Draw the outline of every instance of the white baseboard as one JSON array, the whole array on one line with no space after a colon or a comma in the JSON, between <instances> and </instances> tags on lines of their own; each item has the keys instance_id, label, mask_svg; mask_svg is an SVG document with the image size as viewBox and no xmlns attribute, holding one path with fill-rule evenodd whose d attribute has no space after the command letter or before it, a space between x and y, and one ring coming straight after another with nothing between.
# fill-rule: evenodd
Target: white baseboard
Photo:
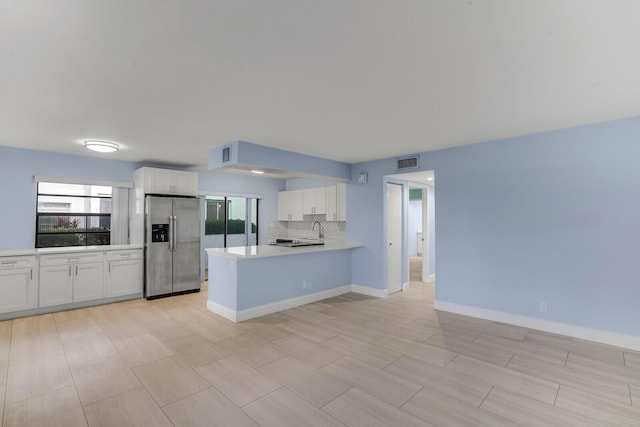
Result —
<instances>
[{"instance_id":1,"label":"white baseboard","mask_svg":"<svg viewBox=\"0 0 640 427\"><path fill-rule=\"evenodd\" d=\"M236 311L209 300L207 302L207 308L208 310L234 322L239 322L281 311L333 297L347 293L353 292L380 298L386 298L387 294L387 289L381 290L358 285L346 285L340 287L305 295L298 297L254 307L244 310Z\"/></svg>"},{"instance_id":2,"label":"white baseboard","mask_svg":"<svg viewBox=\"0 0 640 427\"><path fill-rule=\"evenodd\" d=\"M431 274L430 276L429 274L428 280L429 282L434 281L435 281L436 276L435 274Z\"/></svg>"},{"instance_id":3,"label":"white baseboard","mask_svg":"<svg viewBox=\"0 0 640 427\"><path fill-rule=\"evenodd\" d=\"M436 300L434 303L434 309L510 324L528 328L596 342L629 349L640 351L640 337L625 335L607 331L577 326L570 324L514 314Z\"/></svg>"},{"instance_id":4,"label":"white baseboard","mask_svg":"<svg viewBox=\"0 0 640 427\"><path fill-rule=\"evenodd\" d=\"M352 284L351 287L351 292L357 293L369 296L380 298L386 298L388 295L388 289L378 289L360 285Z\"/></svg>"},{"instance_id":5,"label":"white baseboard","mask_svg":"<svg viewBox=\"0 0 640 427\"><path fill-rule=\"evenodd\" d=\"M404 291L409 287L409 283L408 282L404 282L406 283L403 283L401 287L402 291Z\"/></svg>"}]
</instances>

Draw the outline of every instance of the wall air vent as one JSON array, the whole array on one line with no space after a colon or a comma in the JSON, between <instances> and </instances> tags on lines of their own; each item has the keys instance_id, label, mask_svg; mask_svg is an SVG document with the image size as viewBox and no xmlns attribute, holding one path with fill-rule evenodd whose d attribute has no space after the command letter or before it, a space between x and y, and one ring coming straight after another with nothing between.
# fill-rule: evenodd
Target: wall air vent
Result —
<instances>
[{"instance_id":1,"label":"wall air vent","mask_svg":"<svg viewBox=\"0 0 640 427\"><path fill-rule=\"evenodd\" d=\"M229 147L224 147L222 151L222 162L225 163L230 161L230 152L231 148Z\"/></svg>"},{"instance_id":2,"label":"wall air vent","mask_svg":"<svg viewBox=\"0 0 640 427\"><path fill-rule=\"evenodd\" d=\"M413 156L411 157L404 158L400 159L397 159L397 169L400 170L413 168L417 168L419 165L419 160L418 156Z\"/></svg>"}]
</instances>

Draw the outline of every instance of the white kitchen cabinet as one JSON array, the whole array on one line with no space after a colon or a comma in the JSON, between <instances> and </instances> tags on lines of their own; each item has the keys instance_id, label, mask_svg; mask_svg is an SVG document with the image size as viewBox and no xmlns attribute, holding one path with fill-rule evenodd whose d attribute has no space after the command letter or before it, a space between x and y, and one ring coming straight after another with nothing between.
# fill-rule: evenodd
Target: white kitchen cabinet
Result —
<instances>
[{"instance_id":1,"label":"white kitchen cabinet","mask_svg":"<svg viewBox=\"0 0 640 427\"><path fill-rule=\"evenodd\" d=\"M335 186L327 187L326 198L326 221L347 221L346 208L346 184L340 183Z\"/></svg>"},{"instance_id":2,"label":"white kitchen cabinet","mask_svg":"<svg viewBox=\"0 0 640 427\"><path fill-rule=\"evenodd\" d=\"M103 261L104 257L102 252L84 252L82 253L71 253L40 256L39 307L45 307L104 298L104 266Z\"/></svg>"},{"instance_id":3,"label":"white kitchen cabinet","mask_svg":"<svg viewBox=\"0 0 640 427\"><path fill-rule=\"evenodd\" d=\"M9 257L0 257L0 313L4 313L22 310L37 308L37 283L36 260L36 256L13 256Z\"/></svg>"},{"instance_id":4,"label":"white kitchen cabinet","mask_svg":"<svg viewBox=\"0 0 640 427\"><path fill-rule=\"evenodd\" d=\"M303 190L292 190L290 191L282 191L278 193L278 221L303 221Z\"/></svg>"},{"instance_id":5,"label":"white kitchen cabinet","mask_svg":"<svg viewBox=\"0 0 640 427\"><path fill-rule=\"evenodd\" d=\"M106 257L105 292L105 297L112 297L136 294L142 294L143 272L143 250L124 250L122 251L111 251L107 253Z\"/></svg>"},{"instance_id":6,"label":"white kitchen cabinet","mask_svg":"<svg viewBox=\"0 0 640 427\"><path fill-rule=\"evenodd\" d=\"M327 191L327 187L320 187L318 188L309 188L303 190L303 214L326 214Z\"/></svg>"},{"instance_id":7,"label":"white kitchen cabinet","mask_svg":"<svg viewBox=\"0 0 640 427\"><path fill-rule=\"evenodd\" d=\"M136 188L142 188L144 194L179 195L184 196L198 196L198 180L197 173L158 168L143 167L136 170L134 174L134 180Z\"/></svg>"}]
</instances>

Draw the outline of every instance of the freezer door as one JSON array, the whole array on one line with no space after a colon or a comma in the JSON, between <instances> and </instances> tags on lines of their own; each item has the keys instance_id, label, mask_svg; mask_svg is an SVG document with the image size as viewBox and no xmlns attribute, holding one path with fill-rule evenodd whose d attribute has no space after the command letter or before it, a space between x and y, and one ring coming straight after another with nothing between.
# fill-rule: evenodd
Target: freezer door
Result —
<instances>
[{"instance_id":1,"label":"freezer door","mask_svg":"<svg viewBox=\"0 0 640 427\"><path fill-rule=\"evenodd\" d=\"M175 243L173 247L173 291L177 292L200 289L200 237L201 233L200 212L200 203L199 199L179 198L173 198L173 212L175 228Z\"/></svg>"},{"instance_id":2,"label":"freezer door","mask_svg":"<svg viewBox=\"0 0 640 427\"><path fill-rule=\"evenodd\" d=\"M172 254L171 250L172 216L172 199L168 198L147 196L145 202L145 247L146 251L145 270L145 297L150 297L168 294L172 292Z\"/></svg>"}]
</instances>

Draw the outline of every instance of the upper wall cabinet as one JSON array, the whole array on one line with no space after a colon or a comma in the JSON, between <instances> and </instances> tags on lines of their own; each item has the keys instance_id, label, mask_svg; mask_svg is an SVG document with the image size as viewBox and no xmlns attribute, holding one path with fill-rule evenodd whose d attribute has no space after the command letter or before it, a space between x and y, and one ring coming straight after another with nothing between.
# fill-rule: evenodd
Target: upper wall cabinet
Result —
<instances>
[{"instance_id":1,"label":"upper wall cabinet","mask_svg":"<svg viewBox=\"0 0 640 427\"><path fill-rule=\"evenodd\" d=\"M282 191L278 193L278 221L303 221L303 190L294 190L292 191Z\"/></svg>"},{"instance_id":2,"label":"upper wall cabinet","mask_svg":"<svg viewBox=\"0 0 640 427\"><path fill-rule=\"evenodd\" d=\"M135 171L134 179L136 188L142 188L145 195L146 194L177 195L182 196L198 196L198 178L197 173L167 169L144 167Z\"/></svg>"},{"instance_id":3,"label":"upper wall cabinet","mask_svg":"<svg viewBox=\"0 0 640 427\"><path fill-rule=\"evenodd\" d=\"M335 186L327 187L326 190L326 221L347 221L346 206L346 184L340 183Z\"/></svg>"},{"instance_id":4,"label":"upper wall cabinet","mask_svg":"<svg viewBox=\"0 0 640 427\"><path fill-rule=\"evenodd\" d=\"M311 188L303 190L303 214L326 214L327 192L327 187L322 187L318 188Z\"/></svg>"}]
</instances>

